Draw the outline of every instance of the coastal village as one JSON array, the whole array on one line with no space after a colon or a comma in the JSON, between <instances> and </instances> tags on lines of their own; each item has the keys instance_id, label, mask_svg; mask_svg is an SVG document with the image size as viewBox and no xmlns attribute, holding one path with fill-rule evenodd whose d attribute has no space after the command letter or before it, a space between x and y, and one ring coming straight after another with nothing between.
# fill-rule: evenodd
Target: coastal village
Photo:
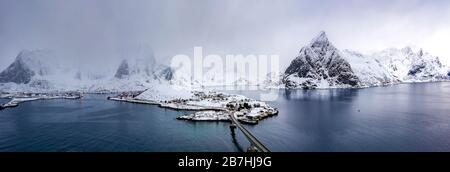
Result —
<instances>
[{"instance_id":1,"label":"coastal village","mask_svg":"<svg viewBox=\"0 0 450 172\"><path fill-rule=\"evenodd\" d=\"M264 102L251 99L244 96L211 91L207 92L201 91L191 91L191 97L187 98L177 98L169 100L152 100L139 96L140 94L136 92L125 92L120 94L115 97L109 97L108 100L121 101L135 103L148 104L157 105L164 108L168 108L178 110L185 110L196 111L196 112L177 117L179 120L202 121L230 121L230 115L234 115L240 122L250 124L256 124L261 120L268 117L273 116L278 114L278 109L271 107Z\"/></svg>"},{"instance_id":2,"label":"coastal village","mask_svg":"<svg viewBox=\"0 0 450 172\"><path fill-rule=\"evenodd\" d=\"M181 96L170 98L164 98L146 97L146 91L133 91L123 92L111 97L107 97L108 100L119 101L133 103L156 105L165 108L178 110L195 111L192 113L188 113L176 118L180 120L199 121L230 121L230 115L234 115L236 119L243 123L250 124L256 124L261 120L278 114L278 110L261 101L254 100L241 95L236 95L213 91L189 91L186 96ZM18 107L20 103L39 100L64 99L81 99L84 93L78 92L44 93L30 93L20 92L18 93L1 93L0 98L9 99L8 102L0 105L1 110L8 108ZM147 95L151 95L154 96L154 94L147 93Z\"/></svg>"}]
</instances>

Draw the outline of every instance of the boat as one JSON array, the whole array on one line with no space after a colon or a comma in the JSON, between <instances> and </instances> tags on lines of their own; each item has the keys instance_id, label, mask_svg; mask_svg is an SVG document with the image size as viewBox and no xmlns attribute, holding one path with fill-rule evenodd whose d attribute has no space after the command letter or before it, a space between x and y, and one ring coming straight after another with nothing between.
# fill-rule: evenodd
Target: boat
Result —
<instances>
[{"instance_id":1,"label":"boat","mask_svg":"<svg viewBox=\"0 0 450 172\"><path fill-rule=\"evenodd\" d=\"M63 98L67 99L80 99L83 97L81 96L68 96Z\"/></svg>"}]
</instances>

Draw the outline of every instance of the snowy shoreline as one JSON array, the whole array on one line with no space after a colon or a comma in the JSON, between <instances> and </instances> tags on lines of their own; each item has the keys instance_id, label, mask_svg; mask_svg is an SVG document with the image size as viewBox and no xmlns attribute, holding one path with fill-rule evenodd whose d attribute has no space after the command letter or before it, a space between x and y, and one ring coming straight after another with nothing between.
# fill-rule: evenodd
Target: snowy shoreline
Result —
<instances>
[{"instance_id":1,"label":"snowy shoreline","mask_svg":"<svg viewBox=\"0 0 450 172\"><path fill-rule=\"evenodd\" d=\"M240 95L228 94L212 91L207 92L199 91L191 91L190 96L182 98L156 99L151 99L151 97L146 97L148 91L145 91L140 94L134 94L125 92L115 97L108 97L109 100L143 104L156 105L162 108L167 108L177 110L195 111L194 113L183 115L176 118L180 120L199 121L230 121L229 115L235 115L238 120L244 123L251 124L257 124L259 120L261 120L267 117L273 116L278 114L278 109L271 107L264 102L254 100Z\"/></svg>"},{"instance_id":2,"label":"snowy shoreline","mask_svg":"<svg viewBox=\"0 0 450 172\"><path fill-rule=\"evenodd\" d=\"M162 108L167 108L177 110L182 110L201 111L224 111L224 109L211 107L207 107L191 105L187 105L174 103L167 103L149 100L145 100L130 98L125 98L109 97L108 100L118 101L123 102L134 103L141 104L156 105Z\"/></svg>"},{"instance_id":3,"label":"snowy shoreline","mask_svg":"<svg viewBox=\"0 0 450 172\"><path fill-rule=\"evenodd\" d=\"M300 88L302 87L294 88L287 88L283 85L277 86L273 86L267 87L264 89L271 90L283 90L281 89L290 90L319 90L338 89L364 89L368 88L385 87L400 85L405 84L420 84L435 83L446 82L450 82L450 79L439 79L441 80L421 81L407 81L399 82L387 83L378 85L374 85L354 86L345 86L341 85L337 86L321 87L311 88Z\"/></svg>"},{"instance_id":4,"label":"snowy shoreline","mask_svg":"<svg viewBox=\"0 0 450 172\"><path fill-rule=\"evenodd\" d=\"M324 87L306 88L299 87L295 88L286 88L284 84L276 85L271 85L267 86L261 85L244 85L232 86L233 87L238 87L238 89L245 90L247 87L256 88L259 90L284 90L282 89L289 90L316 90L339 89L360 89L381 87L385 87L398 85L405 84L422 84L431 83L450 82L450 79L436 79L434 80L428 80L406 81L401 81L381 84L373 85L348 86L342 85ZM0 98L11 98L17 94L62 94L72 92L76 92L82 94L98 94L102 95L109 94L118 94L126 92L144 92L146 89L138 89L135 91L104 90L98 91L99 90L93 91L85 90L81 89L69 90L50 89L45 91L33 91L29 90L25 91L9 91L5 90L0 93ZM207 88L210 88L210 90L217 90L217 86L206 86L201 88L208 90ZM227 86L222 88L227 88L231 87L231 86ZM167 85L167 87L171 87L173 85Z\"/></svg>"},{"instance_id":5,"label":"snowy shoreline","mask_svg":"<svg viewBox=\"0 0 450 172\"><path fill-rule=\"evenodd\" d=\"M8 108L13 108L19 106L20 103L39 100L43 100L62 99L81 99L83 95L80 93L72 92L69 92L65 93L56 93L52 94L44 93L18 93L14 94L10 93L4 95L0 95L0 98L4 98L11 99L10 101L4 104L0 105L0 110L2 110Z\"/></svg>"}]
</instances>

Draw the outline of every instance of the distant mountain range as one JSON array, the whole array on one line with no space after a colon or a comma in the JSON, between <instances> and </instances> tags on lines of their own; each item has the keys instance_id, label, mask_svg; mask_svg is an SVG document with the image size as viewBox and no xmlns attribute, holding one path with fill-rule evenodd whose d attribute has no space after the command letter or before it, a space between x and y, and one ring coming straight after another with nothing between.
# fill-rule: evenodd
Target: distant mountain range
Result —
<instances>
[{"instance_id":1,"label":"distant mountain range","mask_svg":"<svg viewBox=\"0 0 450 172\"><path fill-rule=\"evenodd\" d=\"M291 63L282 76L281 84L288 88L302 88L306 89L315 88L345 88L352 87L356 88L386 85L407 82L427 82L448 80L450 76L449 69L440 62L439 58L426 53L421 49L415 51L409 47L398 49L393 48L366 55L353 51L347 50L341 51L334 47L327 37L325 32L320 32L320 34L311 41L311 43L301 49L299 54Z\"/></svg>"},{"instance_id":2,"label":"distant mountain range","mask_svg":"<svg viewBox=\"0 0 450 172\"><path fill-rule=\"evenodd\" d=\"M258 85L268 87L296 89L301 88L305 89L324 88L355 88L377 86L409 82L421 82L442 81L450 79L450 69L441 63L438 57L429 54L420 49L416 50L409 47L398 49L393 48L370 54L364 54L348 50L341 51L332 45L325 32L320 32L309 44L300 49L299 55L294 59L284 72L269 73L263 82L259 83L251 79L245 78L243 74L231 83L224 83L223 77L215 77L221 73L215 72L210 72L204 76L202 81L191 80L192 76L162 64L157 63L151 51L141 51L136 55L124 58L114 73L104 75L73 69L65 68L50 51L37 50L31 51L25 50L19 53L14 61L4 70L0 74L0 84L1 92L27 91L34 92L76 90L92 92L113 91L143 90L155 84L172 84L180 86L199 86L240 85ZM229 71L230 75L235 73Z\"/></svg>"},{"instance_id":3,"label":"distant mountain range","mask_svg":"<svg viewBox=\"0 0 450 172\"><path fill-rule=\"evenodd\" d=\"M170 67L156 63L152 53L143 54L127 58L118 66L115 73L107 75L63 67L58 61L57 57L53 55L51 51L37 50L30 51L24 50L18 54L15 60L4 70L0 74L0 92L15 92L19 91L32 92L63 91L76 91L99 92L122 91L127 91L144 90L155 84L168 83L173 78L173 71Z\"/></svg>"}]
</instances>

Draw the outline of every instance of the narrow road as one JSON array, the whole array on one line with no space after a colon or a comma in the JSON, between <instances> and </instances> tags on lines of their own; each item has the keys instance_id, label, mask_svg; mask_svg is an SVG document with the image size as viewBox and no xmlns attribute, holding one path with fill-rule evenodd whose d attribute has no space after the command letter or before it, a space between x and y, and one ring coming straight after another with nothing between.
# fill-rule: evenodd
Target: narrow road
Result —
<instances>
[{"instance_id":1,"label":"narrow road","mask_svg":"<svg viewBox=\"0 0 450 172\"><path fill-rule=\"evenodd\" d=\"M259 151L264 152L270 152L270 150L262 143L249 131L235 118L234 113L233 112L230 116L230 118L233 124L235 124L242 132L250 142L253 145L251 146L255 146Z\"/></svg>"}]
</instances>

